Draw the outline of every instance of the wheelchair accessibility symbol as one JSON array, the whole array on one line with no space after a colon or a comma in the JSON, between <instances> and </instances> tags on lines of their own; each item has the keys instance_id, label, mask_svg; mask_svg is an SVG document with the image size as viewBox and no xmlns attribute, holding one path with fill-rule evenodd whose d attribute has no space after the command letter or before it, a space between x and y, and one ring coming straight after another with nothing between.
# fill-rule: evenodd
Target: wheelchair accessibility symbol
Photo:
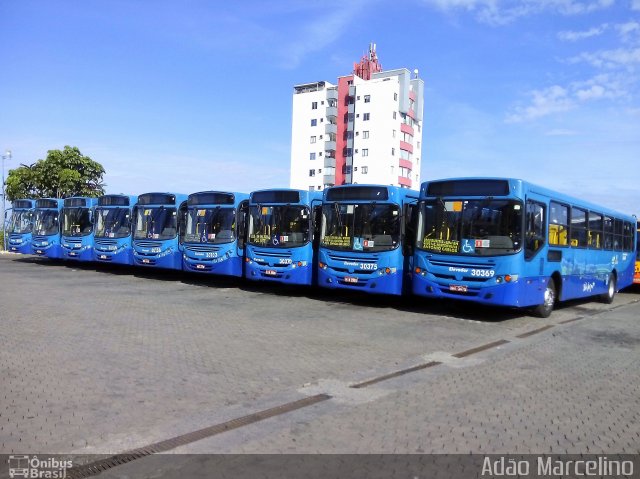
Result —
<instances>
[{"instance_id":1,"label":"wheelchair accessibility symbol","mask_svg":"<svg viewBox=\"0 0 640 479\"><path fill-rule=\"evenodd\" d=\"M462 248L462 252L467 254L471 254L475 253L475 243L468 239L464 239L463 242Z\"/></svg>"}]
</instances>

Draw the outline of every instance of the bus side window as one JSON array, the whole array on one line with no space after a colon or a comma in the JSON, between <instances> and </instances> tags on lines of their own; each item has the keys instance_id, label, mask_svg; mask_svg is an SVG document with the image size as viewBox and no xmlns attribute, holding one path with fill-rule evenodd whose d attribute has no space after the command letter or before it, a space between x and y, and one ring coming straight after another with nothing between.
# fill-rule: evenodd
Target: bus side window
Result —
<instances>
[{"instance_id":1,"label":"bus side window","mask_svg":"<svg viewBox=\"0 0 640 479\"><path fill-rule=\"evenodd\" d=\"M568 239L568 206L551 201L550 205L549 222L549 244L552 245L566 246L569 244Z\"/></svg>"},{"instance_id":2,"label":"bus side window","mask_svg":"<svg viewBox=\"0 0 640 479\"><path fill-rule=\"evenodd\" d=\"M545 224L545 208L543 204L528 200L527 199L525 217L525 239L525 258L528 259L532 258L544 245L546 240Z\"/></svg>"}]
</instances>

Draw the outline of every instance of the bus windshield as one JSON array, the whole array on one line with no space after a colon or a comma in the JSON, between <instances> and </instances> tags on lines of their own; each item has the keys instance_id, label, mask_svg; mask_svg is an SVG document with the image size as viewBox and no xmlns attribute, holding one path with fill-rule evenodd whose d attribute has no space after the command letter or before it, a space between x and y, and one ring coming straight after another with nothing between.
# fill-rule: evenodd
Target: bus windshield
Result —
<instances>
[{"instance_id":1,"label":"bus windshield","mask_svg":"<svg viewBox=\"0 0 640 479\"><path fill-rule=\"evenodd\" d=\"M129 208L97 208L95 215L96 226L95 227L95 238L123 238L128 237L131 233L131 217Z\"/></svg>"},{"instance_id":2,"label":"bus windshield","mask_svg":"<svg viewBox=\"0 0 640 479\"><path fill-rule=\"evenodd\" d=\"M59 212L55 210L36 210L34 218L34 222L33 233L37 235L49 235L58 234L59 230Z\"/></svg>"},{"instance_id":3,"label":"bus windshield","mask_svg":"<svg viewBox=\"0 0 640 479\"><path fill-rule=\"evenodd\" d=\"M400 243L401 221L401 214L399 206L394 204L377 204L373 203L357 204L336 203L323 205L323 214L321 236L321 246L336 250L377 252L391 250L397 247Z\"/></svg>"},{"instance_id":4,"label":"bus windshield","mask_svg":"<svg viewBox=\"0 0 640 479\"><path fill-rule=\"evenodd\" d=\"M222 208L219 206L211 208L190 208L186 213L186 218L185 225L181 233L181 241L187 243L208 243L212 244L221 243L229 243L235 240L235 222L236 210L229 207Z\"/></svg>"},{"instance_id":5,"label":"bus windshield","mask_svg":"<svg viewBox=\"0 0 640 479\"><path fill-rule=\"evenodd\" d=\"M513 254L520 250L522 242L522 216L523 206L521 201L486 198L478 200L447 200L437 199L420 202L420 219L417 235L417 247L427 251L446 254L485 255Z\"/></svg>"},{"instance_id":6,"label":"bus windshield","mask_svg":"<svg viewBox=\"0 0 640 479\"><path fill-rule=\"evenodd\" d=\"M134 239L149 239L166 240L175 238L177 234L177 211L175 207L155 206L142 206L134 208Z\"/></svg>"},{"instance_id":7,"label":"bus windshield","mask_svg":"<svg viewBox=\"0 0 640 479\"><path fill-rule=\"evenodd\" d=\"M250 244L267 247L295 247L304 245L310 241L310 211L308 207L299 205L287 205L271 206L260 205L249 207L249 225L248 234Z\"/></svg>"},{"instance_id":8,"label":"bus windshield","mask_svg":"<svg viewBox=\"0 0 640 479\"><path fill-rule=\"evenodd\" d=\"M71 208L70 206L62 209L62 236L84 236L92 232L92 226L90 213L90 209L81 207Z\"/></svg>"},{"instance_id":9,"label":"bus windshield","mask_svg":"<svg viewBox=\"0 0 640 479\"><path fill-rule=\"evenodd\" d=\"M13 212L8 230L8 233L20 234L24 234L32 232L32 210L18 210Z\"/></svg>"}]
</instances>

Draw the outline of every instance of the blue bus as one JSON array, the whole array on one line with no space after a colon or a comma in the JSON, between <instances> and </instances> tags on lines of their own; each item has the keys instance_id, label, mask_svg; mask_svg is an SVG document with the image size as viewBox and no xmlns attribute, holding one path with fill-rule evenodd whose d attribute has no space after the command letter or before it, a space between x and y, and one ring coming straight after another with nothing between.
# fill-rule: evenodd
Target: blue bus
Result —
<instances>
[{"instance_id":1,"label":"blue bus","mask_svg":"<svg viewBox=\"0 0 640 479\"><path fill-rule=\"evenodd\" d=\"M549 317L557 301L598 295L609 304L618 290L632 284L635 255L635 218L540 187L518 179L504 178L458 178L424 183L421 188L414 263L413 293L420 296L452 298L494 305L532 309L538 317Z\"/></svg>"},{"instance_id":2,"label":"blue bus","mask_svg":"<svg viewBox=\"0 0 640 479\"><path fill-rule=\"evenodd\" d=\"M63 199L47 198L36 200L34 209L32 235L32 241L31 246L33 254L50 258L61 258L60 233L60 216L63 204Z\"/></svg>"},{"instance_id":3,"label":"blue bus","mask_svg":"<svg viewBox=\"0 0 640 479\"><path fill-rule=\"evenodd\" d=\"M61 217L61 246L62 258L81 261L93 261L93 214L94 208L97 203L97 198L81 197L72 197L64 199Z\"/></svg>"},{"instance_id":4,"label":"blue bus","mask_svg":"<svg viewBox=\"0 0 640 479\"><path fill-rule=\"evenodd\" d=\"M243 272L244 244L244 216L246 212L249 195L240 193L212 191L205 191L189 195L186 203L180 207L180 245L182 250L183 270L188 271L241 277Z\"/></svg>"},{"instance_id":5,"label":"blue bus","mask_svg":"<svg viewBox=\"0 0 640 479\"><path fill-rule=\"evenodd\" d=\"M320 240L318 258L318 284L323 287L334 288L344 288L382 294L399 295L406 292L410 278L412 256L409 249L414 240L411 227L411 214L417 202L419 192L393 186L373 185L347 185L328 188L324 192L320 230Z\"/></svg>"},{"instance_id":6,"label":"blue bus","mask_svg":"<svg viewBox=\"0 0 640 479\"><path fill-rule=\"evenodd\" d=\"M321 207L321 193L289 189L273 189L251 192L247 222L247 237L245 278L252 280L264 280L299 285L310 285L315 283L315 265L316 261L314 243L314 206Z\"/></svg>"},{"instance_id":7,"label":"blue bus","mask_svg":"<svg viewBox=\"0 0 640 479\"><path fill-rule=\"evenodd\" d=\"M32 231L33 223L33 209L35 205L35 201L30 199L13 200L10 221L6 233L8 234L7 243L7 247L8 251L24 254L31 254Z\"/></svg>"},{"instance_id":8,"label":"blue bus","mask_svg":"<svg viewBox=\"0 0 640 479\"><path fill-rule=\"evenodd\" d=\"M94 261L127 265L133 265L132 244L132 210L138 197L116 194L100 196L94 215L94 238L93 257Z\"/></svg>"},{"instance_id":9,"label":"blue bus","mask_svg":"<svg viewBox=\"0 0 640 479\"><path fill-rule=\"evenodd\" d=\"M170 193L146 193L138 196L138 200L133 210L133 265L182 270L182 259L178 239L178 210L187 197L186 195Z\"/></svg>"}]
</instances>

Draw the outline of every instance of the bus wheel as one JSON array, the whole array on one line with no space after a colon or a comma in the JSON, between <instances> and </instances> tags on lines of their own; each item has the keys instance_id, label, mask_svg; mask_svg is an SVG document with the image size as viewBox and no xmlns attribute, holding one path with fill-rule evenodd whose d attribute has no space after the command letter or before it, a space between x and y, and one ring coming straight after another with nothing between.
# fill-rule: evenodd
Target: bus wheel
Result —
<instances>
[{"instance_id":1,"label":"bus wheel","mask_svg":"<svg viewBox=\"0 0 640 479\"><path fill-rule=\"evenodd\" d=\"M549 279L544 294L544 302L533 309L533 314L536 316L542 318L546 318L550 316L554 308L556 300L556 289L554 281L551 279Z\"/></svg>"},{"instance_id":2,"label":"bus wheel","mask_svg":"<svg viewBox=\"0 0 640 479\"><path fill-rule=\"evenodd\" d=\"M606 304L610 304L613 302L616 292L616 277L612 272L609 276L607 293L602 294L600 298L602 302Z\"/></svg>"}]
</instances>

